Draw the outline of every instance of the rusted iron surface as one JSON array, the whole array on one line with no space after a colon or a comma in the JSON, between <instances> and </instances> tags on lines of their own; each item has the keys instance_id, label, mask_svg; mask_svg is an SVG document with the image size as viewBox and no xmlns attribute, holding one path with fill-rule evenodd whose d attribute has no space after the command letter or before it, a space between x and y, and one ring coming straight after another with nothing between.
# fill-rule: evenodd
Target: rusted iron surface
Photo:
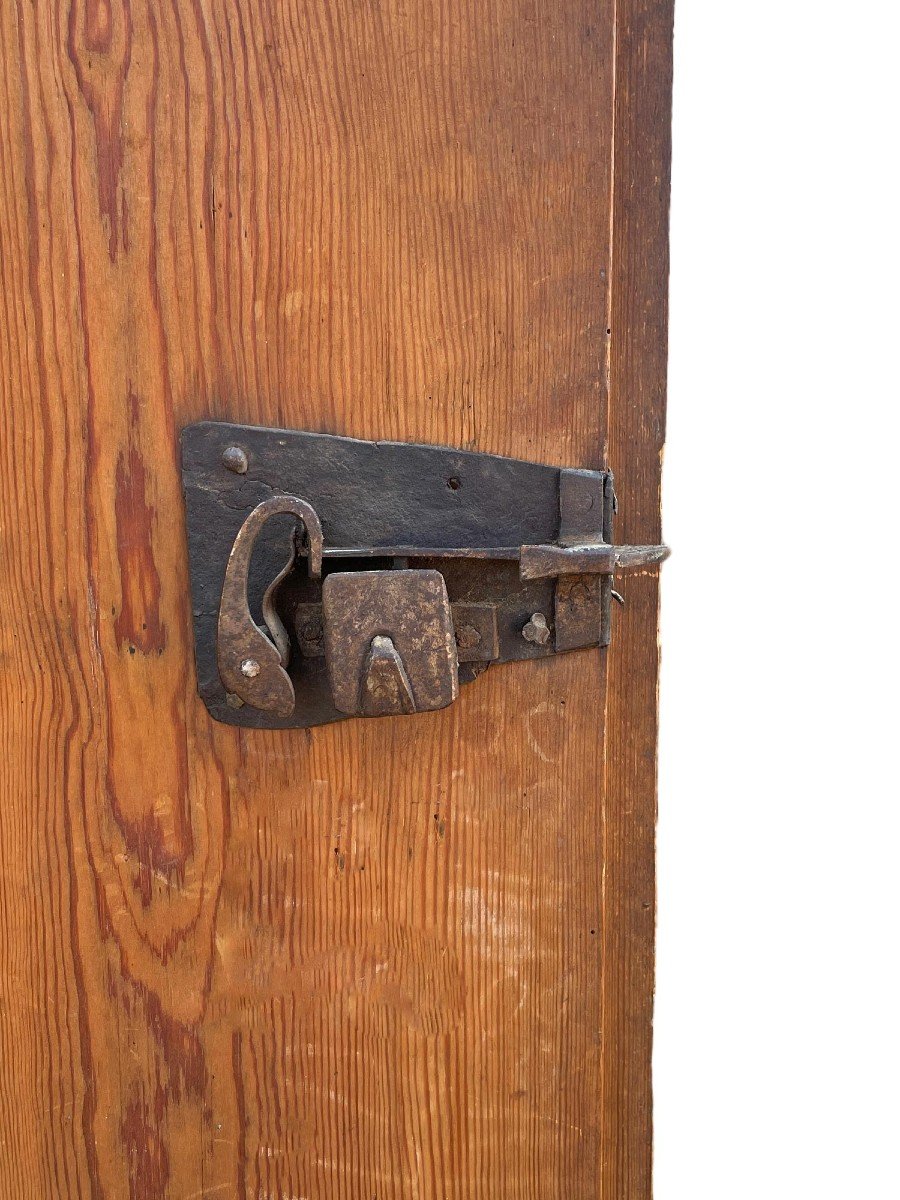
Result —
<instances>
[{"instance_id":1,"label":"rusted iron surface","mask_svg":"<svg viewBox=\"0 0 900 1200\"><path fill-rule=\"evenodd\" d=\"M611 639L612 613L612 601L615 595L613 588L613 578L609 575L600 576L599 602L600 606L600 645L602 649L609 646ZM611 473L606 473L603 482L603 507L602 540L611 544L613 540L613 526L618 507L617 497L615 491L614 479Z\"/></svg>"},{"instance_id":2,"label":"rusted iron surface","mask_svg":"<svg viewBox=\"0 0 900 1200\"><path fill-rule=\"evenodd\" d=\"M545 645L549 643L551 636L551 632L544 614L538 612L531 615L529 621L523 626L522 635L525 640L540 645Z\"/></svg>"},{"instance_id":3,"label":"rusted iron surface","mask_svg":"<svg viewBox=\"0 0 900 1200\"><path fill-rule=\"evenodd\" d=\"M597 644L602 634L601 578L595 576L580 574L560 577L556 583L554 605L555 647L558 652L567 651Z\"/></svg>"},{"instance_id":4,"label":"rusted iron surface","mask_svg":"<svg viewBox=\"0 0 900 1200\"><path fill-rule=\"evenodd\" d=\"M321 602L297 602L294 608L293 624L301 656L309 658L325 658L324 628Z\"/></svg>"},{"instance_id":5,"label":"rusted iron surface","mask_svg":"<svg viewBox=\"0 0 900 1200\"><path fill-rule=\"evenodd\" d=\"M460 663L473 662L489 663L498 659L501 654L497 624L497 609L494 605L462 602L451 604L451 612L457 647L457 655ZM325 658L324 628L322 606L320 602L299 602L295 605L293 623L300 654L309 658Z\"/></svg>"},{"instance_id":6,"label":"rusted iron surface","mask_svg":"<svg viewBox=\"0 0 900 1200\"><path fill-rule=\"evenodd\" d=\"M335 573L326 577L322 590L326 658L335 708L349 715L369 715L442 709L458 696L457 655L449 600L444 580L439 571L413 569ZM405 706L411 700L412 710Z\"/></svg>"},{"instance_id":7,"label":"rusted iron surface","mask_svg":"<svg viewBox=\"0 0 900 1200\"><path fill-rule=\"evenodd\" d=\"M381 716L411 714L417 710L410 680L402 660L391 638L377 634L372 640L363 667L357 712L364 716Z\"/></svg>"},{"instance_id":8,"label":"rusted iron surface","mask_svg":"<svg viewBox=\"0 0 900 1200\"><path fill-rule=\"evenodd\" d=\"M276 600L278 587L293 566L293 549L288 561L266 590L262 607L269 635L253 622L249 605L247 587L250 563L258 534L270 517L283 514L293 515L304 527L309 548L308 569L313 578L321 576L322 553L322 530L316 511L305 501L295 496L278 496L263 502L252 511L239 530L228 559L219 608L217 639L217 656L219 673L228 696L237 698L258 710L286 717L293 712L295 701L294 687L286 670L290 647L288 635L277 613Z\"/></svg>"},{"instance_id":9,"label":"rusted iron surface","mask_svg":"<svg viewBox=\"0 0 900 1200\"><path fill-rule=\"evenodd\" d=\"M668 558L671 552L669 547L665 545L653 546L617 546L615 554L615 574L638 570L660 564Z\"/></svg>"},{"instance_id":10,"label":"rusted iron surface","mask_svg":"<svg viewBox=\"0 0 900 1200\"><path fill-rule=\"evenodd\" d=\"M528 643L521 636L522 626L536 610L552 614L554 580L521 581L517 567L520 546L554 541L559 533L559 493L569 472L558 467L443 447L365 441L317 433L248 427L224 422L201 422L182 431L182 473L187 514L196 661L200 695L215 719L254 728L307 727L344 718L333 702L324 653L320 585L310 579L300 559L278 587L276 605L294 651L286 668L296 693L296 705L288 717L254 707L226 688L218 667L216 648L219 604L229 552L241 525L257 504L283 493L304 496L318 512L324 536L324 572L401 567L439 569L445 580L457 629L474 628L482 640L459 647L460 682L470 682L491 662L546 657L554 646ZM265 624L261 600L291 551L293 527L288 517L275 517L261 528L249 568L249 607L257 624ZM459 605L471 605L461 621L456 614ZM605 481L607 473L578 472Z\"/></svg>"},{"instance_id":11,"label":"rusted iron surface","mask_svg":"<svg viewBox=\"0 0 900 1200\"><path fill-rule=\"evenodd\" d=\"M222 464L229 470L236 474L246 474L249 465L249 461L246 452L239 446L228 446L224 451L222 457Z\"/></svg>"},{"instance_id":12,"label":"rusted iron surface","mask_svg":"<svg viewBox=\"0 0 900 1200\"><path fill-rule=\"evenodd\" d=\"M497 610L494 605L462 602L450 604L456 639L458 659L460 663L469 662L481 662L488 663L497 659L500 654L499 638L497 624Z\"/></svg>"},{"instance_id":13,"label":"rusted iron surface","mask_svg":"<svg viewBox=\"0 0 900 1200\"><path fill-rule=\"evenodd\" d=\"M567 651L599 644L608 645L609 578L580 574L559 577L554 588L554 646L557 651ZM593 541L611 542L612 516L615 502L611 475L585 471L569 471L561 476L559 494L559 543L564 546Z\"/></svg>"},{"instance_id":14,"label":"rusted iron surface","mask_svg":"<svg viewBox=\"0 0 900 1200\"><path fill-rule=\"evenodd\" d=\"M612 546L599 542L595 544L586 543L568 546L554 545L530 545L521 547L520 570L522 578L528 580L578 574L611 574L661 563L669 556L669 549L665 546Z\"/></svg>"},{"instance_id":15,"label":"rusted iron surface","mask_svg":"<svg viewBox=\"0 0 900 1200\"><path fill-rule=\"evenodd\" d=\"M213 716L228 723L259 727L311 726L366 712L405 711L407 684L415 708L447 704L448 681L470 683L491 663L544 657L562 651L609 644L612 572L652 565L666 556L665 547L614 547L611 543L615 501L611 473L553 467L478 453L411 444L364 442L337 436L205 422L183 430L182 440L199 690ZM325 614L323 591L354 588L343 580L368 574L395 578L377 588L400 588L403 574L429 572L441 579L454 667L440 666L441 692L424 700L415 665L416 647L411 626L403 638L391 627L401 614L386 611L380 627L347 639L352 662L331 651L326 628L340 606Z\"/></svg>"}]
</instances>

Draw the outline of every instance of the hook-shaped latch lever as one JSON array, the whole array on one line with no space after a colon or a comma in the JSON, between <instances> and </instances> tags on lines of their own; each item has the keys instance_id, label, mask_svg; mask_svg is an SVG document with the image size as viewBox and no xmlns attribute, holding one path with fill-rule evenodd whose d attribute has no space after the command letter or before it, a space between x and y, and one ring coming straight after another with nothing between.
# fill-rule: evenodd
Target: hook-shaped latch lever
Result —
<instances>
[{"instance_id":1,"label":"hook-shaped latch lever","mask_svg":"<svg viewBox=\"0 0 900 1200\"><path fill-rule=\"evenodd\" d=\"M250 565L254 547L263 525L274 515L293 514L304 528L308 547L308 569L311 579L321 578L323 535L320 521L312 505L296 496L280 495L264 501L255 507L241 526L229 555L221 597L218 622L217 657L219 672L227 692L255 708L286 718L293 713L295 705L294 686L287 672L290 650L289 638L275 608L275 595L281 582L293 567L296 551L292 549L289 561L267 589L263 600L262 611L268 634L254 622L250 611L247 588Z\"/></svg>"}]
</instances>

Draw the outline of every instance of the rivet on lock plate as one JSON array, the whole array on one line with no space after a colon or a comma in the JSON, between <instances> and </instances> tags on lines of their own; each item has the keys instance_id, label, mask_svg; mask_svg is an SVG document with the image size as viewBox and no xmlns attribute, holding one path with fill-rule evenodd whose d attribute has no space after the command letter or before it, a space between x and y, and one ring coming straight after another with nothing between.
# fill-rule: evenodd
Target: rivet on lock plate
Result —
<instances>
[{"instance_id":1,"label":"rivet on lock plate","mask_svg":"<svg viewBox=\"0 0 900 1200\"><path fill-rule=\"evenodd\" d=\"M495 662L542 658L586 647L605 647L610 642L613 574L654 567L667 556L666 546L613 546L612 529L616 506L612 477L608 471L568 469L455 449L205 422L187 427L182 433L182 474L185 494L199 691L214 718L228 723L263 728L307 727L352 716L406 715L444 708L457 698L460 683L470 683Z\"/></svg>"}]
</instances>

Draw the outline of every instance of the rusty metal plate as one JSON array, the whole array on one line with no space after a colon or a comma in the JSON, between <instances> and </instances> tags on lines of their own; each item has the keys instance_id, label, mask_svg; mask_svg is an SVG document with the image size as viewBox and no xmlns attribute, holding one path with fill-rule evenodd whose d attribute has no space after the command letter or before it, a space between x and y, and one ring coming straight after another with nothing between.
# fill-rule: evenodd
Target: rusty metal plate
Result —
<instances>
[{"instance_id":1,"label":"rusty metal plate","mask_svg":"<svg viewBox=\"0 0 900 1200\"><path fill-rule=\"evenodd\" d=\"M182 457L199 693L214 718L227 723L262 728L308 727L345 718L334 702L325 657L321 581L310 575L308 539L298 538L296 516L279 514L261 526L246 565L247 610L241 607L241 629L259 645L250 621L274 644L295 694L293 711L245 702L233 686L236 681L249 698L267 664L231 639L234 651L219 658L217 644L226 570L233 544L249 514L275 497L297 497L312 506L322 525L323 576L376 570L435 569L444 577L456 636L459 684L470 682L492 662L545 658L563 646L608 641L608 577L601 579L601 619L599 633L592 619L555 603L557 578L521 579L521 547L611 540L612 481L607 472L575 470L444 447L364 441L324 434L204 422L182 431ZM374 659L373 675L392 679L397 705L405 691L393 673L391 648L382 645ZM524 631L539 613L556 637L534 642Z\"/></svg>"},{"instance_id":2,"label":"rusty metal plate","mask_svg":"<svg viewBox=\"0 0 900 1200\"><path fill-rule=\"evenodd\" d=\"M309 564L311 577L321 576L322 550L322 531L317 515L309 504L295 496L271 497L256 507L242 525L230 553L220 602L217 641L217 656L219 673L231 704L246 705L287 718L294 712L295 694L293 684L286 670L291 650L289 638L276 608L276 598L281 584L293 566L295 555L294 543L286 564L269 585L262 601L263 616L268 634L253 622L247 591L248 576L254 546L261 529L271 517L290 515L299 521L309 541Z\"/></svg>"},{"instance_id":3,"label":"rusty metal plate","mask_svg":"<svg viewBox=\"0 0 900 1200\"><path fill-rule=\"evenodd\" d=\"M477 662L489 663L501 657L496 605L484 603L450 603L459 663ZM297 602L294 607L294 628L300 653L304 657L321 658L325 656L324 628L321 603Z\"/></svg>"},{"instance_id":4,"label":"rusty metal plate","mask_svg":"<svg viewBox=\"0 0 900 1200\"><path fill-rule=\"evenodd\" d=\"M499 657L500 651L496 606L488 604L464 603L452 603L451 607L459 662L493 662Z\"/></svg>"},{"instance_id":5,"label":"rusty metal plate","mask_svg":"<svg viewBox=\"0 0 900 1200\"><path fill-rule=\"evenodd\" d=\"M600 577L587 575L571 575L558 578L555 597L555 646L558 651L566 651L596 645L601 635L602 619L601 582Z\"/></svg>"},{"instance_id":6,"label":"rusty metal plate","mask_svg":"<svg viewBox=\"0 0 900 1200\"><path fill-rule=\"evenodd\" d=\"M323 581L322 594L325 650L333 701L338 711L350 715L388 715L411 711L421 712L445 708L458 696L458 661L449 599L443 576L436 570L411 569L332 573Z\"/></svg>"}]
</instances>

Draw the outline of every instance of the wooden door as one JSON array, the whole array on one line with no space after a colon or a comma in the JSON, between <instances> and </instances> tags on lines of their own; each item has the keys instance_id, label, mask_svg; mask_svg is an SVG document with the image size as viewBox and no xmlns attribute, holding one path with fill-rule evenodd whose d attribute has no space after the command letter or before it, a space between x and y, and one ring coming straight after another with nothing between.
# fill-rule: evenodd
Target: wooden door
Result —
<instances>
[{"instance_id":1,"label":"wooden door","mask_svg":"<svg viewBox=\"0 0 900 1200\"><path fill-rule=\"evenodd\" d=\"M0 415L2 419L0 625L0 1196L14 1198L321 1200L563 1200L649 1197L657 572L627 577L610 647L491 669L444 712L276 733L215 724L197 698L178 448L181 427L202 418L444 444L617 473L619 541L657 541L664 392L671 0L9 0L0 7Z\"/></svg>"}]
</instances>

